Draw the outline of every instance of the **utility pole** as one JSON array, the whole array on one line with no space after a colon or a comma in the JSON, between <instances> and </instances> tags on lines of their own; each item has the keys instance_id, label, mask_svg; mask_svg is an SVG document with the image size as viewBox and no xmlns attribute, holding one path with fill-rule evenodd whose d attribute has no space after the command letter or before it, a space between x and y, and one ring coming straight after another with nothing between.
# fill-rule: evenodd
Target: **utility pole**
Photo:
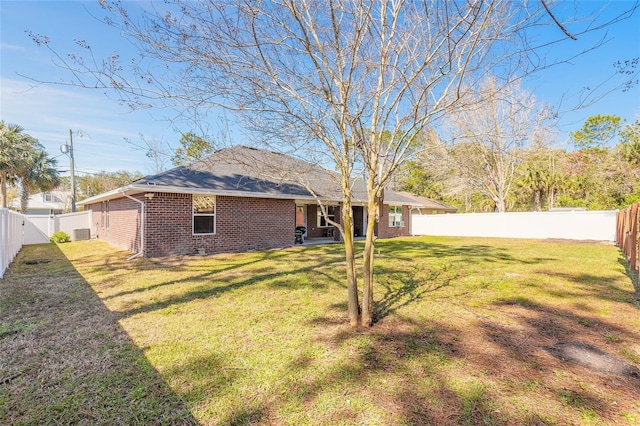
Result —
<instances>
[{"instance_id":1,"label":"utility pole","mask_svg":"<svg viewBox=\"0 0 640 426\"><path fill-rule=\"evenodd\" d=\"M72 138L72 131L70 128L69 133L69 141L70 145L69 149L70 163L70 181L72 193L71 204L71 208L72 212L76 212L76 188L75 184L74 165L73 139Z\"/></svg>"}]
</instances>

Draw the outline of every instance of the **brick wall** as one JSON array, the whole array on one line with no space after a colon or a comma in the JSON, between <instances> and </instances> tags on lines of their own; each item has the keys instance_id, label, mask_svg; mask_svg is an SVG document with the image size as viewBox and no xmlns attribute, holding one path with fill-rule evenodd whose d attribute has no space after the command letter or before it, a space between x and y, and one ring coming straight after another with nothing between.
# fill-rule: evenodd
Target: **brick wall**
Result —
<instances>
[{"instance_id":1,"label":"brick wall","mask_svg":"<svg viewBox=\"0 0 640 426\"><path fill-rule=\"evenodd\" d=\"M383 204L381 208L380 220L377 225L376 235L380 238L390 238L409 235L409 225L410 215L408 206L403 206L402 211L402 219L404 222L404 226L400 227L389 227L389 205Z\"/></svg>"},{"instance_id":2,"label":"brick wall","mask_svg":"<svg viewBox=\"0 0 640 426\"><path fill-rule=\"evenodd\" d=\"M106 217L106 211L103 220L103 208L106 207L104 203L97 203L86 206L86 209L91 210L92 214L92 229L91 227L92 236L107 241L115 246L135 253L140 250L140 204L128 198L124 197L108 201L108 219L109 225L107 228Z\"/></svg>"},{"instance_id":3,"label":"brick wall","mask_svg":"<svg viewBox=\"0 0 640 426\"><path fill-rule=\"evenodd\" d=\"M141 195L133 196L145 202L145 244L146 256L159 257L177 254L197 254L201 248L208 254L288 247L293 245L295 228L295 202L291 200L282 200L220 196L216 197L216 235L192 235L192 199L190 194L155 193L154 198L146 199ZM87 206L92 212L92 231L96 236L118 247L134 252L139 251L140 233L139 213L141 208L138 203L125 197L109 201L110 229L101 226L102 204L98 203Z\"/></svg>"},{"instance_id":4,"label":"brick wall","mask_svg":"<svg viewBox=\"0 0 640 426\"><path fill-rule=\"evenodd\" d=\"M333 227L318 227L318 221L317 217L320 207L315 204L307 204L307 238L318 238L327 237L327 230L333 230L334 236L340 233ZM335 217L338 222L340 221L340 212L339 207L335 209L336 215Z\"/></svg>"},{"instance_id":5,"label":"brick wall","mask_svg":"<svg viewBox=\"0 0 640 426\"><path fill-rule=\"evenodd\" d=\"M206 253L238 252L252 250L260 250L293 246L294 241L295 223L295 201L285 200L216 196L216 235L192 235L192 200L190 194L178 194L156 193L155 197L148 202L147 209L146 249L147 255L153 257L177 254L194 254L202 250Z\"/></svg>"}]
</instances>

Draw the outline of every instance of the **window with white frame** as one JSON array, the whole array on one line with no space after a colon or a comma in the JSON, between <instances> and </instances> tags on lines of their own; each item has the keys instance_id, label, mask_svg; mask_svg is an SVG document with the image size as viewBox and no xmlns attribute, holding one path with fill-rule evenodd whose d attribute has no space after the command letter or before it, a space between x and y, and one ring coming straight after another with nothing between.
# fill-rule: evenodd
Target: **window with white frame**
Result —
<instances>
[{"instance_id":1,"label":"window with white frame","mask_svg":"<svg viewBox=\"0 0 640 426\"><path fill-rule=\"evenodd\" d=\"M335 221L335 215L337 210L337 206L331 205L327 205L329 206L325 206L327 213L327 217L324 216L319 205L317 211L317 227L327 227L331 226L327 220Z\"/></svg>"},{"instance_id":2,"label":"window with white frame","mask_svg":"<svg viewBox=\"0 0 640 426\"><path fill-rule=\"evenodd\" d=\"M389 208L389 227L399 227L403 225L402 216L402 206L398 206L390 205Z\"/></svg>"},{"instance_id":3,"label":"window with white frame","mask_svg":"<svg viewBox=\"0 0 640 426\"><path fill-rule=\"evenodd\" d=\"M193 195L193 234L216 234L216 196L207 196Z\"/></svg>"}]
</instances>

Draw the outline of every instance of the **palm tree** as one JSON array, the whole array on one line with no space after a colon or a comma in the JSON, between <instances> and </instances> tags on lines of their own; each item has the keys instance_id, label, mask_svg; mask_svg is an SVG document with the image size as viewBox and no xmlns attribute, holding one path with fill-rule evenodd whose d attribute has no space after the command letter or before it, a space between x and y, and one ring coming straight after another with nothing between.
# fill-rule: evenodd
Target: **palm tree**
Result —
<instances>
[{"instance_id":1,"label":"palm tree","mask_svg":"<svg viewBox=\"0 0 640 426\"><path fill-rule=\"evenodd\" d=\"M59 185L60 181L58 173L55 167L57 162L55 159L51 158L42 150L36 150L23 162L22 167L18 172L21 185L21 211L24 215L28 208L28 198L33 191L48 191Z\"/></svg>"},{"instance_id":2,"label":"palm tree","mask_svg":"<svg viewBox=\"0 0 640 426\"><path fill-rule=\"evenodd\" d=\"M13 178L22 158L21 151L22 140L24 135L22 134L23 128L16 124L7 124L3 121L0 121L0 188L1 208L7 208L7 182Z\"/></svg>"},{"instance_id":3,"label":"palm tree","mask_svg":"<svg viewBox=\"0 0 640 426\"><path fill-rule=\"evenodd\" d=\"M20 181L22 189L22 209L26 211L27 200L31 191L35 189L46 191L58 185L59 181L58 172L54 169L56 161L48 157L43 147L38 140L27 134L23 133L24 129L16 124L10 124L0 121L0 194L3 208L7 208L7 183Z\"/></svg>"},{"instance_id":4,"label":"palm tree","mask_svg":"<svg viewBox=\"0 0 640 426\"><path fill-rule=\"evenodd\" d=\"M541 211L542 207L542 197L549 184L549 178L548 171L532 163L526 166L521 177L520 186L534 194L534 207L535 211Z\"/></svg>"}]
</instances>

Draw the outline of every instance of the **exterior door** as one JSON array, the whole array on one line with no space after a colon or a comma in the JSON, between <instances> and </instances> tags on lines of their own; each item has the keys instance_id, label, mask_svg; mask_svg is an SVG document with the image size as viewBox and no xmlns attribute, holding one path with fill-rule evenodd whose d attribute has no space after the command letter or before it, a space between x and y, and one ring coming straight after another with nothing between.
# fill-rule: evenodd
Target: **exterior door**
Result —
<instances>
[{"instance_id":1,"label":"exterior door","mask_svg":"<svg viewBox=\"0 0 640 426\"><path fill-rule=\"evenodd\" d=\"M296 210L295 225L296 227L301 226L305 226L303 227L307 228L307 210L306 205L296 205ZM306 230L303 236L306 238L307 237L307 233Z\"/></svg>"},{"instance_id":2,"label":"exterior door","mask_svg":"<svg viewBox=\"0 0 640 426\"><path fill-rule=\"evenodd\" d=\"M367 228L368 220L367 222L368 216L368 211L367 207L363 207L363 214L362 227L363 231L362 232L362 236L366 236Z\"/></svg>"}]
</instances>

